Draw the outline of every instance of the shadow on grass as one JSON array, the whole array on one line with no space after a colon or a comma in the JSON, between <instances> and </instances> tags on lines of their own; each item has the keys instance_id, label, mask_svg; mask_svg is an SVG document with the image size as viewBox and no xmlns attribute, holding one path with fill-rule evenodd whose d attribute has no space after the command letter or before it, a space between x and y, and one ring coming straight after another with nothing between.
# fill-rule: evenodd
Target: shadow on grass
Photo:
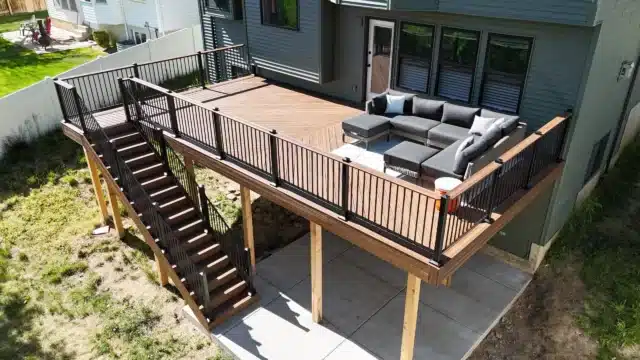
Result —
<instances>
[{"instance_id":1,"label":"shadow on grass","mask_svg":"<svg viewBox=\"0 0 640 360\"><path fill-rule=\"evenodd\" d=\"M27 195L31 189L37 188L49 183L55 183L69 170L78 170L86 167L86 162L82 148L63 134L61 130L55 130L37 138L33 142L27 143L20 139L16 139L11 143L3 144L4 155L0 160L0 202L14 195Z\"/></svg>"},{"instance_id":2,"label":"shadow on grass","mask_svg":"<svg viewBox=\"0 0 640 360\"><path fill-rule=\"evenodd\" d=\"M0 37L0 51L3 55L0 59L0 67L7 69L36 66L41 67L45 67L51 64L56 64L62 61L68 61L76 57L79 58L88 58L89 49L86 53L77 49L66 50L47 53L45 54L38 54L26 48L16 44L14 44Z\"/></svg>"}]
</instances>

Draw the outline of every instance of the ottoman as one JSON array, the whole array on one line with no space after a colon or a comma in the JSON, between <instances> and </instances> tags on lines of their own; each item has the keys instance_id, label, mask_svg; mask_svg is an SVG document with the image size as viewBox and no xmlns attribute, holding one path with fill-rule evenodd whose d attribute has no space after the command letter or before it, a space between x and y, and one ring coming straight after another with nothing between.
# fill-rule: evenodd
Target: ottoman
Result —
<instances>
[{"instance_id":1,"label":"ottoman","mask_svg":"<svg viewBox=\"0 0 640 360\"><path fill-rule=\"evenodd\" d=\"M345 135L346 135L365 142L365 146L368 151L368 142L385 135L386 135L388 141L388 138L391 126L389 119L383 116L368 114L361 114L346 120L342 122L343 133L342 138L345 143Z\"/></svg>"},{"instance_id":2,"label":"ottoman","mask_svg":"<svg viewBox=\"0 0 640 360\"><path fill-rule=\"evenodd\" d=\"M421 174L421 163L438 153L440 150L432 148L419 144L408 141L405 141L386 151L383 156L384 160L384 173L388 167L389 168L411 177L419 179Z\"/></svg>"}]
</instances>

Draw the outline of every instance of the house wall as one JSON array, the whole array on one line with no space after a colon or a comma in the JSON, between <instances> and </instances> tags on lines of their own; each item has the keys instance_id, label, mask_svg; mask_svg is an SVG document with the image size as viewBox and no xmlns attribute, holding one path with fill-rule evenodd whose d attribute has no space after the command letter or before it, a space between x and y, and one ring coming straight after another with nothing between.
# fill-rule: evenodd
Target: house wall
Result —
<instances>
[{"instance_id":1,"label":"house wall","mask_svg":"<svg viewBox=\"0 0 640 360\"><path fill-rule=\"evenodd\" d=\"M329 0L337 4L377 9L386 9L402 11L429 11L465 15L482 16L509 19L575 25L593 25L598 9L598 0L539 0L535 1L525 0L485 0L481 1L475 0Z\"/></svg>"},{"instance_id":2,"label":"house wall","mask_svg":"<svg viewBox=\"0 0 640 360\"><path fill-rule=\"evenodd\" d=\"M624 118L618 141L614 148L614 154L611 161L610 166L614 166L617 161L619 156L624 148L635 139L640 131L640 74L636 74L636 76L626 109L624 111ZM640 60L640 56L639 56L636 65L636 71L639 71L638 66L640 66L638 60Z\"/></svg>"},{"instance_id":3,"label":"house wall","mask_svg":"<svg viewBox=\"0 0 640 360\"><path fill-rule=\"evenodd\" d=\"M576 105L585 67L585 59L588 57L593 28L492 19L487 18L422 12L392 12L340 6L337 15L336 39L331 50L334 57L335 71L335 80L321 85L277 73L259 66L259 73L265 76L356 103L363 102L365 95L365 56L367 25L367 17L396 20L396 34L398 34L399 20L477 30L482 32L478 59L479 65L476 74L472 103L478 104L487 37L489 32L533 37L534 41L528 76L524 90L520 112L522 119L528 122L530 129L534 129L545 123L555 116ZM395 84L397 73L394 69L391 84ZM271 43L281 42L277 37L271 39ZM284 55L286 59L276 61L288 61L288 55ZM397 37L394 53L397 53Z\"/></svg>"},{"instance_id":4,"label":"house wall","mask_svg":"<svg viewBox=\"0 0 640 360\"><path fill-rule=\"evenodd\" d=\"M200 18L197 0L191 0L183 1L177 0L158 0L160 3L161 15L165 32L171 32L180 29L193 26L199 24Z\"/></svg>"},{"instance_id":5,"label":"house wall","mask_svg":"<svg viewBox=\"0 0 640 360\"><path fill-rule=\"evenodd\" d=\"M55 0L46 0L46 4L48 13L51 18L75 24L83 24L84 20L84 16L80 6L81 0L68 0L71 1L76 1L77 9L80 11L74 11L66 10L61 8L56 5Z\"/></svg>"},{"instance_id":6,"label":"house wall","mask_svg":"<svg viewBox=\"0 0 640 360\"><path fill-rule=\"evenodd\" d=\"M582 189L589 159L595 142L608 132L611 132L607 149L611 148L615 131L631 81L630 79L619 79L618 74L623 61L635 61L640 45L640 2L633 0L621 0L617 1L602 1L599 15L602 21L598 33L594 34L592 56L588 64L588 70L585 74L584 91L578 105L568 144L565 169L554 199L544 239L549 239L562 227L572 210L578 193ZM605 162L610 150L606 150L603 162Z\"/></svg>"}]
</instances>

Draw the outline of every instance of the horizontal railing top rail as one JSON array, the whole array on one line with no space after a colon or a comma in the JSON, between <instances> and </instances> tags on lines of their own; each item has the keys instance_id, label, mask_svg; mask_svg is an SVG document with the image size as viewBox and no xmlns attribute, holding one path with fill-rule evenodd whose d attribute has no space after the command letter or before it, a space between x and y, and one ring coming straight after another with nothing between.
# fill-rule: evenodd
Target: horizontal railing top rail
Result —
<instances>
[{"instance_id":1,"label":"horizontal railing top rail","mask_svg":"<svg viewBox=\"0 0 640 360\"><path fill-rule=\"evenodd\" d=\"M134 63L125 66L117 67L89 72L81 74L64 77L59 78L62 80L70 80L84 77L89 76L101 74L109 72L121 70L132 69L136 66L150 65L164 62L168 62L174 60L178 60L183 59L189 57L196 56L199 54L208 54L212 53L221 52L227 50L240 48L246 46L243 44L237 44L209 50L201 51L185 55L146 62Z\"/></svg>"},{"instance_id":2,"label":"horizontal railing top rail","mask_svg":"<svg viewBox=\"0 0 640 360\"><path fill-rule=\"evenodd\" d=\"M320 153L325 156L344 163L346 159L332 153L323 151L296 139L276 132L276 130L267 128L235 115L231 115L217 108L211 108L207 107L201 102L182 94L172 91L138 78L130 77L129 80L152 89L165 95L175 97L193 105L220 115L242 124L255 130L267 133L277 138L313 152ZM440 193L399 179L391 176L383 172L352 162L348 162L349 166L364 172L371 173L399 186L406 188L433 199L440 199Z\"/></svg>"}]
</instances>

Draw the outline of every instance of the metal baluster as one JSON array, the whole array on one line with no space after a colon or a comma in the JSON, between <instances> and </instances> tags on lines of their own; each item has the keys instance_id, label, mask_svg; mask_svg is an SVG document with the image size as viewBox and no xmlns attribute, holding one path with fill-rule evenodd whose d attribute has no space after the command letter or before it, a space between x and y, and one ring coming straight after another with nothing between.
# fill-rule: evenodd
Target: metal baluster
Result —
<instances>
[{"instance_id":1,"label":"metal baluster","mask_svg":"<svg viewBox=\"0 0 640 360\"><path fill-rule=\"evenodd\" d=\"M127 122L132 121L130 111L127 100L127 93L126 86L124 83L124 79L120 78L117 79L117 80L122 98L125 113L126 119ZM140 118L137 119L140 120Z\"/></svg>"},{"instance_id":2,"label":"metal baluster","mask_svg":"<svg viewBox=\"0 0 640 360\"><path fill-rule=\"evenodd\" d=\"M275 187L279 186L279 170L277 150L277 139L276 135L277 133L275 129L271 130L269 139L270 143L271 158L272 178L272 182Z\"/></svg>"},{"instance_id":3,"label":"metal baluster","mask_svg":"<svg viewBox=\"0 0 640 360\"><path fill-rule=\"evenodd\" d=\"M201 210L202 215L206 225L210 230L212 229L212 225L210 220L208 204L208 200L206 194L204 185L199 185L198 187L199 199Z\"/></svg>"},{"instance_id":4,"label":"metal baluster","mask_svg":"<svg viewBox=\"0 0 640 360\"><path fill-rule=\"evenodd\" d=\"M201 51L198 51L197 56L198 65L199 69L199 76L202 88L206 89L205 73L202 56L203 55Z\"/></svg>"},{"instance_id":5,"label":"metal baluster","mask_svg":"<svg viewBox=\"0 0 640 360\"><path fill-rule=\"evenodd\" d=\"M345 221L348 221L349 215L349 163L352 161L346 156L341 164L341 169L342 175L341 173L342 185L342 215Z\"/></svg>"},{"instance_id":6,"label":"metal baluster","mask_svg":"<svg viewBox=\"0 0 640 360\"><path fill-rule=\"evenodd\" d=\"M490 192L488 198L489 203L488 203L486 216L484 221L491 223L494 221L491 217L491 214L494 210L496 194L497 187L500 177L504 173L503 159L498 159L494 161L501 166L492 173Z\"/></svg>"},{"instance_id":7,"label":"metal baluster","mask_svg":"<svg viewBox=\"0 0 640 360\"><path fill-rule=\"evenodd\" d=\"M438 265L440 265L441 257L443 252L445 231L447 212L449 204L449 196L445 194L441 196L439 213L437 230L436 235L436 242L435 247L434 256L432 260Z\"/></svg>"},{"instance_id":8,"label":"metal baluster","mask_svg":"<svg viewBox=\"0 0 640 360\"><path fill-rule=\"evenodd\" d=\"M82 130L85 135L88 133L82 108L79 95L76 87L75 86L72 88L72 92L76 108L77 108L78 115Z\"/></svg>"},{"instance_id":9,"label":"metal baluster","mask_svg":"<svg viewBox=\"0 0 640 360\"><path fill-rule=\"evenodd\" d=\"M221 125L221 123L220 114L216 112L220 110L217 107L213 110L215 111L214 116L214 136L216 144L216 150L221 160L225 158L222 140Z\"/></svg>"},{"instance_id":10,"label":"metal baluster","mask_svg":"<svg viewBox=\"0 0 640 360\"><path fill-rule=\"evenodd\" d=\"M534 142L533 146L532 153L530 160L529 166L527 171L527 175L525 185L525 189L530 189L532 186L532 178L535 174L534 175L535 166L534 166L536 159L538 147L541 138L539 138ZM539 136L543 134L539 131L536 131L535 134Z\"/></svg>"},{"instance_id":11,"label":"metal baluster","mask_svg":"<svg viewBox=\"0 0 640 360\"><path fill-rule=\"evenodd\" d=\"M180 137L177 120L177 116L174 97L172 95L172 91L169 90L168 93L170 93L166 96L168 107L168 111L170 120L171 128L173 132L176 137Z\"/></svg>"}]
</instances>

